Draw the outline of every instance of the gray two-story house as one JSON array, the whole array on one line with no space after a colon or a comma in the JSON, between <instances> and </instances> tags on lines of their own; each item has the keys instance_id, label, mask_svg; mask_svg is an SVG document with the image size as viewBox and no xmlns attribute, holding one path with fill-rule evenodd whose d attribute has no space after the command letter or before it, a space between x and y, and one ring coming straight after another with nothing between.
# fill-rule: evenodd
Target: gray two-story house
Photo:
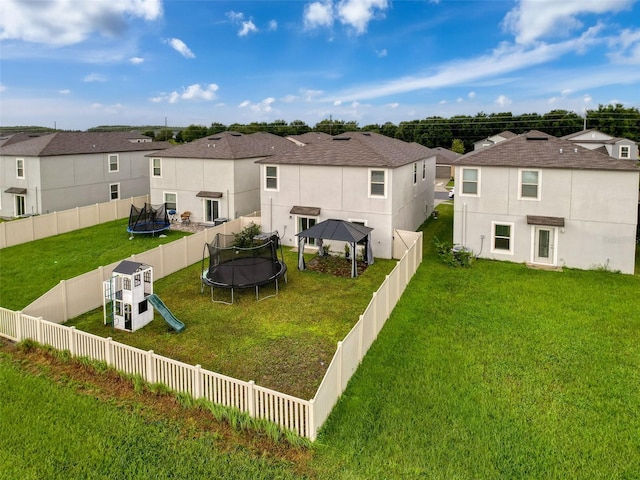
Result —
<instances>
[{"instance_id":1,"label":"gray two-story house","mask_svg":"<svg viewBox=\"0 0 640 480\"><path fill-rule=\"evenodd\" d=\"M5 138L0 144L0 217L8 218L47 213L124 198L149 194L149 170L146 154L169 147L167 142L152 142L150 138L130 132L56 132L47 134L19 135Z\"/></svg>"}]
</instances>

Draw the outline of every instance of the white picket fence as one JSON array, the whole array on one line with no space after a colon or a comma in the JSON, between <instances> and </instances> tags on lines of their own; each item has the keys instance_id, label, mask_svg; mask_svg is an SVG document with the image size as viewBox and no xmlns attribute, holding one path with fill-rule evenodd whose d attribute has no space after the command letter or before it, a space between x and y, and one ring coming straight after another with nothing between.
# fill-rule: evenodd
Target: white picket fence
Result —
<instances>
[{"instance_id":1,"label":"white picket fence","mask_svg":"<svg viewBox=\"0 0 640 480\"><path fill-rule=\"evenodd\" d=\"M134 197L80 207L58 212L32 216L7 222L0 222L0 249L32 241L115 220L126 218L130 215L131 205L141 206L149 202L149 195Z\"/></svg>"},{"instance_id":2,"label":"white picket fence","mask_svg":"<svg viewBox=\"0 0 640 480\"><path fill-rule=\"evenodd\" d=\"M46 320L41 316L0 308L0 335L16 342L28 339L62 350L67 350L73 355L103 362L120 371L133 375L139 375L148 382L164 384L175 391L187 393L196 399L203 398L217 404L238 409L255 418L266 419L313 441L368 350L376 338L421 262L422 256L422 233L396 231L394 236L410 246L377 291L353 328L339 344L313 400L304 400L256 385L253 381L243 381L164 357L151 351L145 351L53 322ZM106 269L99 269L100 275L90 272L95 278L91 281L71 279L78 288L67 288L65 282L30 305L32 311L47 310L58 322L67 320L71 311L75 317L77 307L70 308L67 303L74 304L73 297L82 296L80 285L102 281ZM145 252L163 265L162 276L173 273L182 262L189 266L192 257L187 252L189 244L183 239L172 243L182 242L182 255L171 252L169 257L183 259L167 267L163 260L164 247ZM96 308L95 299L81 302L86 311ZM250 220L239 220L241 226ZM222 229L235 226L222 224ZM137 259L148 264L146 259Z\"/></svg>"}]
</instances>

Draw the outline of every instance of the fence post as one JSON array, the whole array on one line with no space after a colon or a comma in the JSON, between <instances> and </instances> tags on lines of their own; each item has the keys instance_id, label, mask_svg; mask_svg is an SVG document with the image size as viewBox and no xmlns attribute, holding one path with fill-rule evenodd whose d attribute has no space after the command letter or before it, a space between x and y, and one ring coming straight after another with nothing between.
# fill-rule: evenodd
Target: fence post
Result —
<instances>
[{"instance_id":1,"label":"fence post","mask_svg":"<svg viewBox=\"0 0 640 480\"><path fill-rule=\"evenodd\" d=\"M256 417L256 413L255 390L255 383L252 379L248 382L247 395L247 402L248 412L251 417L254 418Z\"/></svg>"},{"instance_id":2,"label":"fence post","mask_svg":"<svg viewBox=\"0 0 640 480\"><path fill-rule=\"evenodd\" d=\"M105 363L109 366L113 365L112 364L112 349L111 345L112 339L111 337L107 337L105 340Z\"/></svg>"},{"instance_id":3,"label":"fence post","mask_svg":"<svg viewBox=\"0 0 640 480\"><path fill-rule=\"evenodd\" d=\"M23 340L22 335L22 311L17 311L16 313L15 311L16 331L16 338L17 342L21 342Z\"/></svg>"},{"instance_id":4,"label":"fence post","mask_svg":"<svg viewBox=\"0 0 640 480\"><path fill-rule=\"evenodd\" d=\"M63 322L67 321L68 319L68 312L67 297L66 284L66 280L62 280L60 281L61 287L62 304L63 316Z\"/></svg>"},{"instance_id":5,"label":"fence post","mask_svg":"<svg viewBox=\"0 0 640 480\"><path fill-rule=\"evenodd\" d=\"M308 403L308 408L306 409L307 415L306 422L307 430L306 435L311 441L315 441L316 437L316 433L315 420L314 416L315 414L315 399L311 399Z\"/></svg>"},{"instance_id":6,"label":"fence post","mask_svg":"<svg viewBox=\"0 0 640 480\"><path fill-rule=\"evenodd\" d=\"M96 223L94 224L99 224L100 222L100 210L99 203L96 203L95 206L96 211L95 214Z\"/></svg>"},{"instance_id":7,"label":"fence post","mask_svg":"<svg viewBox=\"0 0 640 480\"><path fill-rule=\"evenodd\" d=\"M75 357L76 352L75 343L75 339L76 327L72 326L67 330L68 334L68 343L70 354Z\"/></svg>"},{"instance_id":8,"label":"fence post","mask_svg":"<svg viewBox=\"0 0 640 480\"><path fill-rule=\"evenodd\" d=\"M29 224L31 232L31 237L32 241L36 239L35 236L34 218L35 217L31 216L29 218Z\"/></svg>"},{"instance_id":9,"label":"fence post","mask_svg":"<svg viewBox=\"0 0 640 480\"><path fill-rule=\"evenodd\" d=\"M150 383L156 383L156 379L155 370L154 366L155 364L153 360L154 355L154 351L150 349L147 353L147 378L146 380Z\"/></svg>"},{"instance_id":10,"label":"fence post","mask_svg":"<svg viewBox=\"0 0 640 480\"><path fill-rule=\"evenodd\" d=\"M36 339L38 343L43 343L42 340L42 324L43 318L41 317L37 317L36 328Z\"/></svg>"},{"instance_id":11,"label":"fence post","mask_svg":"<svg viewBox=\"0 0 640 480\"><path fill-rule=\"evenodd\" d=\"M201 391L201 364L196 364L193 371L194 372L193 385L193 395L195 399L198 399L202 396Z\"/></svg>"},{"instance_id":12,"label":"fence post","mask_svg":"<svg viewBox=\"0 0 640 480\"><path fill-rule=\"evenodd\" d=\"M337 342L337 351L338 353L337 358L338 362L336 380L337 378L337 393L336 398L340 396L342 392L342 368L343 360L342 341Z\"/></svg>"}]
</instances>

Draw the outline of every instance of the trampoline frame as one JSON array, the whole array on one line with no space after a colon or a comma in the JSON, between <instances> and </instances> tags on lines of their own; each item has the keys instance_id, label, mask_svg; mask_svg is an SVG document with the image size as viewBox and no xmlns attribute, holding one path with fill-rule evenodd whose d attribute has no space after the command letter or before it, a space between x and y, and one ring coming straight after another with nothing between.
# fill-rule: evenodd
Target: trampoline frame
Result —
<instances>
[{"instance_id":1,"label":"trampoline frame","mask_svg":"<svg viewBox=\"0 0 640 480\"><path fill-rule=\"evenodd\" d=\"M160 233L170 229L171 225L167 212L166 204L156 205L145 203L141 210L131 204L131 208L127 230L128 234L141 234L146 235L151 234L153 237L156 233ZM141 215L145 216L144 220L138 224L136 219L135 226L144 226L153 225L153 229L135 229L131 227L133 217L136 212L138 213L138 219ZM155 211L164 210L164 218L160 219L155 215ZM147 216L150 212L154 213L153 217L147 219ZM155 228L156 224L162 227L160 228Z\"/></svg>"},{"instance_id":2,"label":"trampoline frame","mask_svg":"<svg viewBox=\"0 0 640 480\"><path fill-rule=\"evenodd\" d=\"M267 248L266 247L274 242L273 235L278 239L275 252L275 257L270 259L263 257L265 263L272 263L276 265L276 273L266 278L262 278L255 282L237 284L233 284L218 282L210 279L208 275L209 269L204 267L209 244L205 243L203 250L202 270L201 281L201 295L204 291L205 286L209 286L211 290L211 301L215 303L220 303L230 305L234 303L235 299L235 289L242 289L255 288L256 302L277 296L279 292L279 280L282 276L287 284L287 266L283 259L277 257L277 249L279 245L282 258L282 249L277 232L269 236L270 239L262 244L250 247L240 247L236 246L226 247L215 247L223 250L248 251ZM214 288L230 290L231 301L217 300L214 297ZM232 269L237 262L239 268L241 268L242 261L249 257L241 257L243 258L229 260L216 266L217 269L221 266L226 268L231 267ZM275 289L275 293L266 296L260 297L260 287L273 282ZM215 240L217 244L218 241L218 234Z\"/></svg>"}]
</instances>

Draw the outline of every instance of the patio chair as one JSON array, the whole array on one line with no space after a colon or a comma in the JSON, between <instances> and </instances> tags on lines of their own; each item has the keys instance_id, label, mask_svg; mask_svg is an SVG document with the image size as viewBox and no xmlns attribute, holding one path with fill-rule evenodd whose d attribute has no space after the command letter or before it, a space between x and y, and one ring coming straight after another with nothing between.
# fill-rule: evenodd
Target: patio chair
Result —
<instances>
[{"instance_id":1,"label":"patio chair","mask_svg":"<svg viewBox=\"0 0 640 480\"><path fill-rule=\"evenodd\" d=\"M182 223L186 224L190 224L190 220L191 212L189 211L185 211L180 215Z\"/></svg>"}]
</instances>

